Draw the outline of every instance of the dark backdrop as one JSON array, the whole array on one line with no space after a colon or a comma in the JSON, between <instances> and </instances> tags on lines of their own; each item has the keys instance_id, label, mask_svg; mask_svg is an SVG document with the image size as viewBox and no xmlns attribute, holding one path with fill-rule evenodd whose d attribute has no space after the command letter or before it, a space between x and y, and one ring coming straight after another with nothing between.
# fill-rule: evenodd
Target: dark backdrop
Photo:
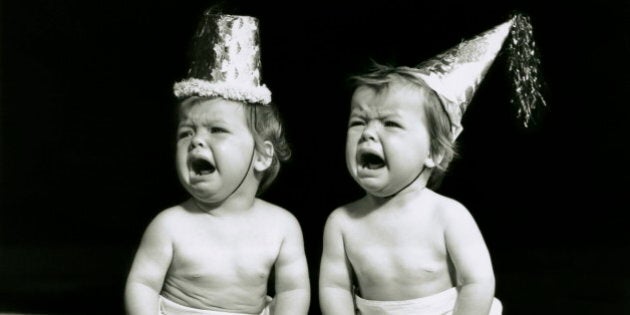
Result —
<instances>
[{"instance_id":1,"label":"dark backdrop","mask_svg":"<svg viewBox=\"0 0 630 315\"><path fill-rule=\"evenodd\" d=\"M280 5L243 1L226 6L261 19L263 75L285 120L294 155L264 198L292 211L302 224L313 286L312 314L318 314L317 279L323 225L327 215L336 207L363 194L347 173L343 156L349 98L345 78L364 69L371 58L382 63L414 64L502 22L514 8L530 14L541 53L549 107L534 128L524 130L513 116L504 56L497 59L464 118L465 132L459 137L460 155L439 191L464 203L474 215L491 250L497 279L497 296L504 302L505 314L589 314L630 312L629 236L623 216L627 210L628 148L630 13L628 1L548 6L544 3L495 4L471 0L464 5L451 2L387 1L376 4L363 3L309 2ZM143 230L157 212L187 198L177 180L173 165L174 129L172 83L186 76L188 44L201 14L211 1L79 1L3 0L1 9L0 200L0 310L62 314L121 314L124 281Z\"/></svg>"}]
</instances>

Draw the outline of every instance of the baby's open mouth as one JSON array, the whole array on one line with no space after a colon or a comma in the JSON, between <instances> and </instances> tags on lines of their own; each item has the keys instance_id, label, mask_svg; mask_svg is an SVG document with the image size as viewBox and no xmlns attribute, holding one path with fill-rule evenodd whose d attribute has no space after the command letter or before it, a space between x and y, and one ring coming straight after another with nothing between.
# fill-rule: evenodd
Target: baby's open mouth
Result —
<instances>
[{"instance_id":1,"label":"baby's open mouth","mask_svg":"<svg viewBox=\"0 0 630 315\"><path fill-rule=\"evenodd\" d=\"M198 158L192 160L190 164L193 171L196 175L205 175L213 173L216 169L214 165L210 162L204 159Z\"/></svg>"},{"instance_id":2,"label":"baby's open mouth","mask_svg":"<svg viewBox=\"0 0 630 315\"><path fill-rule=\"evenodd\" d=\"M360 161L359 161L361 166L368 169L376 169L381 168L385 166L385 161L379 156L375 154L371 153L364 153L360 155Z\"/></svg>"}]
</instances>

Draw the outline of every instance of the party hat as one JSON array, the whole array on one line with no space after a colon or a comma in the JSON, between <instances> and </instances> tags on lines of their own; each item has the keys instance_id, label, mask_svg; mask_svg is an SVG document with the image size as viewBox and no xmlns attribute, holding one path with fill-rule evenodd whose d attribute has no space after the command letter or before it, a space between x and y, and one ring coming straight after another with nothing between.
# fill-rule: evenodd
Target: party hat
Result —
<instances>
[{"instance_id":1,"label":"party hat","mask_svg":"<svg viewBox=\"0 0 630 315\"><path fill-rule=\"evenodd\" d=\"M219 97L235 101L240 101L252 103L268 104L271 100L271 93L267 87L261 83L261 68L258 26L258 20L254 17L247 16L221 15L206 12L193 39L192 61L188 73L188 78L174 85L174 95L179 98L185 98L190 96Z\"/></svg>"},{"instance_id":2,"label":"party hat","mask_svg":"<svg viewBox=\"0 0 630 315\"><path fill-rule=\"evenodd\" d=\"M517 15L509 20L428 60L424 61L416 67L418 76L438 94L451 121L453 141L463 129L461 124L462 116L489 68L502 48L504 41L509 37L510 69L514 78L514 83L519 109L518 116L522 117L526 127L529 123L532 111L539 104L545 105L545 101L540 93L540 85L538 77L539 60L535 53L531 24L526 16Z\"/></svg>"}]
</instances>

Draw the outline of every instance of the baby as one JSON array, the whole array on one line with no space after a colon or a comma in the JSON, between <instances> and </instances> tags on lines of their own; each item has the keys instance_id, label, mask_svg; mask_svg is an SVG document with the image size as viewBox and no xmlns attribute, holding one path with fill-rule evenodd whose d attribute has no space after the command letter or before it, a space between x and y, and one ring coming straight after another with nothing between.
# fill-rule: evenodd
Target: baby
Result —
<instances>
[{"instance_id":1,"label":"baby","mask_svg":"<svg viewBox=\"0 0 630 315\"><path fill-rule=\"evenodd\" d=\"M494 298L495 280L489 252L479 229L469 211L457 201L439 194L431 189L438 184L454 154L454 140L462 129L460 122L467 105L512 27L520 27L523 21L517 17L414 68L377 65L375 71L354 78L355 89L352 97L346 147L346 162L351 176L366 191L366 196L333 211L326 222L320 274L320 302L323 313L333 315L356 314L370 315L383 314L501 314L502 304Z\"/></svg>"},{"instance_id":2,"label":"baby","mask_svg":"<svg viewBox=\"0 0 630 315\"><path fill-rule=\"evenodd\" d=\"M175 94L180 99L176 154L176 168L181 183L191 196L189 200L161 212L147 227L129 274L125 295L128 314L306 314L309 306L310 290L302 235L299 223L288 211L255 197L277 176L281 160L288 158L289 153L276 110L270 103L270 93L264 85L260 85L257 20L253 17L205 14L196 38L196 56L205 60L193 60L189 79L175 85ZM269 276L274 277L276 295L273 300L266 295ZM214 51L204 51L198 47L213 47Z\"/></svg>"},{"instance_id":3,"label":"baby","mask_svg":"<svg viewBox=\"0 0 630 315\"><path fill-rule=\"evenodd\" d=\"M346 161L351 175L367 193L366 197L335 210L326 222L320 282L322 311L326 314L354 314L353 297L362 314L417 314L407 307L396 313L370 311L378 306L372 301L397 301L394 307L412 303L430 303L436 315L450 310L430 300L453 299L457 294L457 275L461 282L458 307L474 314L487 314L491 306L494 292L494 277L489 254L481 234L470 213L459 202L436 193L426 186L431 181L438 181L436 175L442 173L453 156L450 124L437 96L430 88L406 69L382 67L375 72L356 79L358 84L352 98L346 149ZM358 295L353 296L352 285L357 285Z\"/></svg>"}]
</instances>

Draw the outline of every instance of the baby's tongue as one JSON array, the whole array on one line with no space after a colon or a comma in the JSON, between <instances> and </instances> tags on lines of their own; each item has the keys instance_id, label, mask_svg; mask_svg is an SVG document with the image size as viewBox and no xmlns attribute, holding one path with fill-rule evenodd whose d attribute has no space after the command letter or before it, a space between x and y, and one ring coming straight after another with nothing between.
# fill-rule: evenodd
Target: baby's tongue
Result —
<instances>
[{"instance_id":1,"label":"baby's tongue","mask_svg":"<svg viewBox=\"0 0 630 315\"><path fill-rule=\"evenodd\" d=\"M369 169L377 169L385 166L383 159L373 154L368 154L363 158L364 164L364 166Z\"/></svg>"},{"instance_id":2,"label":"baby's tongue","mask_svg":"<svg viewBox=\"0 0 630 315\"><path fill-rule=\"evenodd\" d=\"M213 173L215 170L215 168L210 162L200 159L193 162L193 168L196 173L200 175L205 175Z\"/></svg>"}]
</instances>

